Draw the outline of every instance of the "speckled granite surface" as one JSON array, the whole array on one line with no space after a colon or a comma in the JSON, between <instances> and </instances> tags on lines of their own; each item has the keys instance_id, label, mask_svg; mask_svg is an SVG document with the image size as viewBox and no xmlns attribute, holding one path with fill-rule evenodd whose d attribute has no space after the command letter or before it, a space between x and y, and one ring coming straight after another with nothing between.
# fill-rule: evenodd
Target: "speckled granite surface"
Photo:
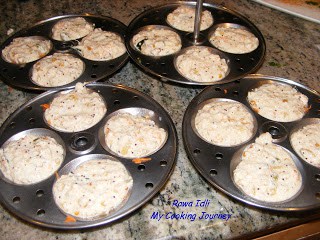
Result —
<instances>
[{"instance_id":1,"label":"speckled granite surface","mask_svg":"<svg viewBox=\"0 0 320 240\"><path fill-rule=\"evenodd\" d=\"M127 217L111 225L92 229L73 231L59 231L40 228L24 222L11 214L0 206L0 239L12 240L17 239L68 239L90 240L97 239L224 239L240 237L244 235L263 230L308 217L314 213L299 214L277 213L252 208L238 202L226 196L205 182L197 173L189 161L184 150L181 138L181 125L184 111L191 100L202 89L188 86L177 86L160 82L145 74L130 62L109 80L113 83L120 83L134 88L150 95L164 107L170 114L176 126L179 138L177 165L171 177L163 189L148 203L143 207ZM265 61L258 73L288 78L306 85L320 92L320 25L270 9L252 1L241 0L237 1L214 1L236 11L247 17L260 29L266 40L267 51ZM11 28L17 30L29 26L38 21L58 15L91 13L101 15L111 16L127 24L141 12L147 9L170 1L123 0L107 1L94 0L90 1L79 0L75 1L30 0L22 1L12 0L3 2L0 6L1 20L0 24L1 42L6 38L7 30ZM0 124L4 121L9 115L23 103L37 95L12 89L0 81ZM198 220L192 221L187 219L173 220L162 219L158 221L149 219L154 211L165 213L172 211L179 213L193 212L200 216L203 211L210 213L232 214L230 219ZM198 200L210 200L210 204L205 207L191 207L179 208L172 206L173 200L196 202Z\"/></svg>"}]
</instances>

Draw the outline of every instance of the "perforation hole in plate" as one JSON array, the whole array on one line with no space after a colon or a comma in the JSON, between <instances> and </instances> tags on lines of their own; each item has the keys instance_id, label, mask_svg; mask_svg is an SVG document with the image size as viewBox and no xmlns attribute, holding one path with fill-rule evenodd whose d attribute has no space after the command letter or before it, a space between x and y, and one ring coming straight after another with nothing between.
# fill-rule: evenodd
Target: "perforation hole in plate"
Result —
<instances>
[{"instance_id":1,"label":"perforation hole in plate","mask_svg":"<svg viewBox=\"0 0 320 240\"><path fill-rule=\"evenodd\" d=\"M32 125L36 124L35 123L35 118L30 118L29 120L29 124Z\"/></svg>"},{"instance_id":2,"label":"perforation hole in plate","mask_svg":"<svg viewBox=\"0 0 320 240\"><path fill-rule=\"evenodd\" d=\"M10 126L11 129L15 128L16 124L15 122L11 122L9 126Z\"/></svg>"},{"instance_id":3,"label":"perforation hole in plate","mask_svg":"<svg viewBox=\"0 0 320 240\"><path fill-rule=\"evenodd\" d=\"M218 173L216 169L211 169L210 172L211 177L212 176L216 176Z\"/></svg>"},{"instance_id":4,"label":"perforation hole in plate","mask_svg":"<svg viewBox=\"0 0 320 240\"><path fill-rule=\"evenodd\" d=\"M95 74L91 74L91 78L95 79L96 77L97 79L97 75Z\"/></svg>"},{"instance_id":5,"label":"perforation hole in plate","mask_svg":"<svg viewBox=\"0 0 320 240\"><path fill-rule=\"evenodd\" d=\"M114 103L114 105L119 105L120 103L120 101L119 100L115 100Z\"/></svg>"},{"instance_id":6,"label":"perforation hole in plate","mask_svg":"<svg viewBox=\"0 0 320 240\"><path fill-rule=\"evenodd\" d=\"M45 215L45 210L43 209L39 209L37 212L37 216L42 217Z\"/></svg>"},{"instance_id":7,"label":"perforation hole in plate","mask_svg":"<svg viewBox=\"0 0 320 240\"><path fill-rule=\"evenodd\" d=\"M320 201L320 192L317 192L315 195L318 200Z\"/></svg>"},{"instance_id":8,"label":"perforation hole in plate","mask_svg":"<svg viewBox=\"0 0 320 240\"><path fill-rule=\"evenodd\" d=\"M44 195L44 191L41 189L40 189L36 191L36 196L38 197L42 197Z\"/></svg>"},{"instance_id":9,"label":"perforation hole in plate","mask_svg":"<svg viewBox=\"0 0 320 240\"><path fill-rule=\"evenodd\" d=\"M218 160L222 160L224 156L223 155L223 154L219 152L215 154L215 158Z\"/></svg>"},{"instance_id":10,"label":"perforation hole in plate","mask_svg":"<svg viewBox=\"0 0 320 240\"><path fill-rule=\"evenodd\" d=\"M160 162L160 166L163 167L167 166L167 161L163 160L161 161Z\"/></svg>"},{"instance_id":11,"label":"perforation hole in plate","mask_svg":"<svg viewBox=\"0 0 320 240\"><path fill-rule=\"evenodd\" d=\"M152 189L154 185L152 184L154 183L146 183L145 186L147 189Z\"/></svg>"},{"instance_id":12,"label":"perforation hole in plate","mask_svg":"<svg viewBox=\"0 0 320 240\"><path fill-rule=\"evenodd\" d=\"M201 150L197 148L198 149L194 149L193 153L194 151L194 154L200 154L201 152Z\"/></svg>"},{"instance_id":13,"label":"perforation hole in plate","mask_svg":"<svg viewBox=\"0 0 320 240\"><path fill-rule=\"evenodd\" d=\"M320 174L316 174L315 177L316 180L320 182Z\"/></svg>"},{"instance_id":14,"label":"perforation hole in plate","mask_svg":"<svg viewBox=\"0 0 320 240\"><path fill-rule=\"evenodd\" d=\"M115 65L113 64L109 64L109 68L111 69L115 68Z\"/></svg>"},{"instance_id":15,"label":"perforation hole in plate","mask_svg":"<svg viewBox=\"0 0 320 240\"><path fill-rule=\"evenodd\" d=\"M235 96L239 96L239 92L238 91L234 91L233 94Z\"/></svg>"},{"instance_id":16,"label":"perforation hole in plate","mask_svg":"<svg viewBox=\"0 0 320 240\"><path fill-rule=\"evenodd\" d=\"M140 164L139 166L138 164L138 170L140 171L144 171L146 168L144 164Z\"/></svg>"},{"instance_id":17,"label":"perforation hole in plate","mask_svg":"<svg viewBox=\"0 0 320 240\"><path fill-rule=\"evenodd\" d=\"M12 202L15 204L21 203L19 202L21 201L20 197L16 196L12 199Z\"/></svg>"},{"instance_id":18,"label":"perforation hole in plate","mask_svg":"<svg viewBox=\"0 0 320 240\"><path fill-rule=\"evenodd\" d=\"M134 101L135 100L139 100L139 97L137 96L133 96Z\"/></svg>"}]
</instances>

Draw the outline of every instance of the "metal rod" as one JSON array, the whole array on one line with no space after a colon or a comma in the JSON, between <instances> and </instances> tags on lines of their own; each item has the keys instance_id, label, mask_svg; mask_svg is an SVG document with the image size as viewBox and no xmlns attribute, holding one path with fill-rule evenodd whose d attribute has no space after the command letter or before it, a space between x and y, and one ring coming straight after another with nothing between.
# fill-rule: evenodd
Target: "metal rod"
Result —
<instances>
[{"instance_id":1,"label":"metal rod","mask_svg":"<svg viewBox=\"0 0 320 240\"><path fill-rule=\"evenodd\" d=\"M194 29L194 36L193 40L194 44L197 44L199 41L200 30L201 16L202 10L203 0L197 0L195 16Z\"/></svg>"}]
</instances>

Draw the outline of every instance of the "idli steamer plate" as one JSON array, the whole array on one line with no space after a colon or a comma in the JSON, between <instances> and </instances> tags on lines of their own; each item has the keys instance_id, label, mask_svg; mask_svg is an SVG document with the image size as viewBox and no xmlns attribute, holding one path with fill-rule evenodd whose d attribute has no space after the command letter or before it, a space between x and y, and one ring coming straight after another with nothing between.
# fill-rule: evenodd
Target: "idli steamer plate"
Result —
<instances>
[{"instance_id":1,"label":"idli steamer plate","mask_svg":"<svg viewBox=\"0 0 320 240\"><path fill-rule=\"evenodd\" d=\"M285 211L299 211L316 209L320 207L320 169L307 163L297 155L290 143L290 134L307 123L315 122L319 122L320 96L318 92L291 80L271 76L255 75L250 75L237 81L219 86L211 86L206 88L193 99L188 106L184 116L182 129L184 145L190 160L199 173L212 185L228 195L244 203L261 208L272 210ZM274 143L288 150L302 176L302 187L299 193L294 197L286 201L278 203L270 203L256 200L243 193L235 184L233 180L233 171L240 160L241 153L245 147L254 142L257 137L264 132L268 132L272 135ZM196 114L199 109L199 105L203 102L213 98L222 98L237 101L245 105L252 113L257 121L257 131L250 141L234 147L223 147L211 144L201 139L193 129L192 125ZM309 104L311 108L301 120L290 122L277 122L266 119L253 111L247 99L247 92L267 82L271 82L287 84L295 88L309 98Z\"/></svg>"},{"instance_id":2,"label":"idli steamer plate","mask_svg":"<svg viewBox=\"0 0 320 240\"><path fill-rule=\"evenodd\" d=\"M126 44L128 53L135 63L145 71L163 81L170 81L183 84L192 85L215 85L230 82L245 76L256 71L262 65L265 55L266 47L264 37L256 26L243 16L236 12L219 5L203 3L202 11L207 10L211 12L214 20L213 25L209 28L200 32L200 39L204 39L196 46L207 46L212 48L223 56L226 56L230 70L229 74L224 79L214 82L199 82L191 81L179 74L174 65L174 61L175 57L180 51L171 55L160 57L154 57L145 55L136 49L131 42L134 35L138 33L140 28L151 25L164 26L178 33L181 39L182 46L181 51L187 47L193 46L193 33L190 33L175 29L168 24L166 19L168 14L172 12L180 6L191 6L195 7L196 2L178 2L168 4L163 6L152 8L142 13L132 20L128 27L128 33L126 39ZM259 47L250 53L242 54L233 54L221 51L210 44L208 38L212 31L219 25L225 23L229 23L245 27L255 35L259 41Z\"/></svg>"},{"instance_id":3,"label":"idli steamer plate","mask_svg":"<svg viewBox=\"0 0 320 240\"><path fill-rule=\"evenodd\" d=\"M48 103L63 90L68 90L73 88L51 90L41 94L23 105L10 116L0 128L0 147L9 139L18 134L22 134L27 131L32 131L41 135L43 132L52 131L51 136L58 135L58 141L62 139L66 154L65 159L58 171L59 174L69 162L78 158L85 159L90 158L94 155L109 155L119 160L126 168L133 178L133 186L127 202L118 210L107 217L91 221L81 221L65 223L66 216L58 208L54 201L52 193L52 186L56 177L53 175L48 179L36 184L28 185L20 185L12 184L4 180L2 175L0 178L0 189L1 187L0 199L3 205L11 212L25 220L34 224L50 228L65 229L76 229L93 227L108 224L126 216L145 204L149 200L160 190L168 179L174 168L177 149L177 134L173 122L168 114L157 102L147 95L133 89L120 85L116 85L100 83L92 83L87 85L87 87L99 93L104 99L107 105L107 112L103 119L94 126L84 131L72 133L62 132L55 130L47 125L43 117L44 113L41 105ZM167 140L161 149L149 156L151 160L147 162L139 164L134 163L132 159L124 158L115 155L105 149L99 139L99 134L105 123L106 118L117 111L123 111L123 109L148 109L153 111L158 118L159 126L167 130ZM67 168L71 168L69 164Z\"/></svg>"},{"instance_id":4,"label":"idli steamer plate","mask_svg":"<svg viewBox=\"0 0 320 240\"><path fill-rule=\"evenodd\" d=\"M78 79L66 85L55 87L46 87L35 84L31 79L31 74L32 66L39 60L21 65L7 62L1 57L0 60L0 75L2 80L11 86L26 90L37 90L46 91L46 90L63 88L75 85L78 82L92 82L101 80L111 75L121 68L127 61L129 57L127 53L126 53L119 57L108 61L95 61L84 58L74 49L71 47L78 45L82 38L81 39L66 41L60 41L52 39L51 36L52 27L60 20L69 18L82 17L90 23L93 23L95 28L100 28L106 31L110 31L119 34L125 42L126 31L127 27L119 21L110 17L85 14L86 15L70 15L58 16L45 20L39 22L28 28L19 31L8 38L4 42L1 46L1 50L11 43L14 38L32 36L41 36L47 38L52 42L53 46L50 52L45 56L48 56L58 52L61 53L68 53L83 60L85 66L84 71Z\"/></svg>"}]
</instances>

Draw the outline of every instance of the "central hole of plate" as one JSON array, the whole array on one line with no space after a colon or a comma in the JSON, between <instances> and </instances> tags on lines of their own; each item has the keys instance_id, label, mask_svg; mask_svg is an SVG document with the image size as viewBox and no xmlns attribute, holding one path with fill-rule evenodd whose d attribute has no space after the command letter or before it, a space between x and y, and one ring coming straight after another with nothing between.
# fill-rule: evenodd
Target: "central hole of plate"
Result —
<instances>
[{"instance_id":1,"label":"central hole of plate","mask_svg":"<svg viewBox=\"0 0 320 240\"><path fill-rule=\"evenodd\" d=\"M78 44L74 41L69 41L67 42L62 42L58 44L56 44L55 49L58 51L66 51L73 47L74 46Z\"/></svg>"},{"instance_id":2,"label":"central hole of plate","mask_svg":"<svg viewBox=\"0 0 320 240\"><path fill-rule=\"evenodd\" d=\"M88 143L88 139L84 136L82 136L77 139L75 139L74 144L76 147L83 147L87 145Z\"/></svg>"},{"instance_id":3,"label":"central hole of plate","mask_svg":"<svg viewBox=\"0 0 320 240\"><path fill-rule=\"evenodd\" d=\"M197 38L195 43L194 40L195 40L194 37L194 33L188 33L186 36L186 37L188 40L189 41L193 44L195 45L199 45L203 44L206 40L206 38L204 34L200 33L199 32L198 40Z\"/></svg>"},{"instance_id":4,"label":"central hole of plate","mask_svg":"<svg viewBox=\"0 0 320 240\"><path fill-rule=\"evenodd\" d=\"M287 130L283 125L277 122L267 122L263 124L262 124L261 128L262 132L269 132L271 135L274 141L279 142L285 140L287 136L288 135Z\"/></svg>"},{"instance_id":5,"label":"central hole of plate","mask_svg":"<svg viewBox=\"0 0 320 240\"><path fill-rule=\"evenodd\" d=\"M93 134L86 132L82 132L84 133L78 133L72 136L69 143L70 144L69 146L71 151L79 153L80 152L82 153L90 151L95 147L96 143L94 135L91 135Z\"/></svg>"},{"instance_id":6,"label":"central hole of plate","mask_svg":"<svg viewBox=\"0 0 320 240\"><path fill-rule=\"evenodd\" d=\"M271 126L268 130L268 131L272 136L276 136L275 137L279 135L280 131L277 127L273 126Z\"/></svg>"}]
</instances>

